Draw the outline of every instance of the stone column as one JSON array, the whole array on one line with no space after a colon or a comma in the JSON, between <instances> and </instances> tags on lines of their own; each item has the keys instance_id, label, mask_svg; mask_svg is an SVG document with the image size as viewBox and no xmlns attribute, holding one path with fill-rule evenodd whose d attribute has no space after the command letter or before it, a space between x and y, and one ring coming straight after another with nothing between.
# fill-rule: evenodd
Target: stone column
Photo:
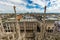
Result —
<instances>
[{"instance_id":1,"label":"stone column","mask_svg":"<svg viewBox=\"0 0 60 40\"><path fill-rule=\"evenodd\" d=\"M26 22L24 22L24 40L26 40Z\"/></svg>"}]
</instances>

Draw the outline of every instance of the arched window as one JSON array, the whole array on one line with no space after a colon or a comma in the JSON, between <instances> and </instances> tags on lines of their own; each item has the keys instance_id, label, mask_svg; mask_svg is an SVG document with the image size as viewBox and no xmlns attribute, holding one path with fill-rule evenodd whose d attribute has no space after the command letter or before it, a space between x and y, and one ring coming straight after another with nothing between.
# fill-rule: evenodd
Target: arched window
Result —
<instances>
[{"instance_id":1,"label":"arched window","mask_svg":"<svg viewBox=\"0 0 60 40\"><path fill-rule=\"evenodd\" d=\"M37 32L40 32L40 28L41 27L37 26Z\"/></svg>"},{"instance_id":2,"label":"arched window","mask_svg":"<svg viewBox=\"0 0 60 40\"><path fill-rule=\"evenodd\" d=\"M48 29L45 31L49 32L53 32L53 29L49 29L51 28L49 26Z\"/></svg>"}]
</instances>

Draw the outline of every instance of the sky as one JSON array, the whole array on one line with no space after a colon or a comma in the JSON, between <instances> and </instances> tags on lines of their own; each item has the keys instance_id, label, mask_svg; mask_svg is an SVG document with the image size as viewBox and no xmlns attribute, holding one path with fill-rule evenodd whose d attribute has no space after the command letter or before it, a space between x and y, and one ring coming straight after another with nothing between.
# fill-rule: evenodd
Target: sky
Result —
<instances>
[{"instance_id":1,"label":"sky","mask_svg":"<svg viewBox=\"0 0 60 40\"><path fill-rule=\"evenodd\" d=\"M0 0L0 13L14 13L13 5L14 6L16 6L16 9L17 13L28 13L26 12L33 13L44 13L44 6L46 5L47 6L46 13L60 13L60 0Z\"/></svg>"}]
</instances>

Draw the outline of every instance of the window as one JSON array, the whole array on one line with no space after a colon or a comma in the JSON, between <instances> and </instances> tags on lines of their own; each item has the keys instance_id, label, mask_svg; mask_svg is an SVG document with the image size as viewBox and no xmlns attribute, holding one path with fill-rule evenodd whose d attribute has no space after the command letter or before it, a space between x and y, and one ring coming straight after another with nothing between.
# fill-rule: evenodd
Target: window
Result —
<instances>
[{"instance_id":1,"label":"window","mask_svg":"<svg viewBox=\"0 0 60 40\"><path fill-rule=\"evenodd\" d=\"M48 27L48 31L50 28L51 27Z\"/></svg>"},{"instance_id":2,"label":"window","mask_svg":"<svg viewBox=\"0 0 60 40\"><path fill-rule=\"evenodd\" d=\"M41 27L37 26L37 32L40 32L40 28Z\"/></svg>"},{"instance_id":3,"label":"window","mask_svg":"<svg viewBox=\"0 0 60 40\"><path fill-rule=\"evenodd\" d=\"M5 30L6 28L6 26L2 26L4 27Z\"/></svg>"},{"instance_id":4,"label":"window","mask_svg":"<svg viewBox=\"0 0 60 40\"><path fill-rule=\"evenodd\" d=\"M1 22L0 24L1 26Z\"/></svg>"},{"instance_id":5,"label":"window","mask_svg":"<svg viewBox=\"0 0 60 40\"><path fill-rule=\"evenodd\" d=\"M45 31L49 32L53 32L53 29L49 29L51 28L49 26L48 29Z\"/></svg>"},{"instance_id":6,"label":"window","mask_svg":"<svg viewBox=\"0 0 60 40\"><path fill-rule=\"evenodd\" d=\"M47 30L47 32L53 32L53 30Z\"/></svg>"},{"instance_id":7,"label":"window","mask_svg":"<svg viewBox=\"0 0 60 40\"><path fill-rule=\"evenodd\" d=\"M13 32L13 31L10 24L8 23L4 25L5 32Z\"/></svg>"}]
</instances>

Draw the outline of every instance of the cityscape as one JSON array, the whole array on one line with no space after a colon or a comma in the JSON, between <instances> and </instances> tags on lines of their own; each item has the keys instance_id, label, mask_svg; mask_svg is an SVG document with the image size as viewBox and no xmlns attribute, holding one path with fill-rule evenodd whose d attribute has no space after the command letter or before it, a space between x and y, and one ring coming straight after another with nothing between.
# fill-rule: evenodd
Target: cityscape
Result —
<instances>
[{"instance_id":1,"label":"cityscape","mask_svg":"<svg viewBox=\"0 0 60 40\"><path fill-rule=\"evenodd\" d=\"M57 3L58 5L60 2L59 0L58 1L54 0L55 1L49 0L32 0L34 1L28 0L30 1L26 0L21 1L19 0L14 0L16 1L12 0L8 0L10 1L4 0L6 1L0 0L0 6L1 4L0 9L3 8L1 9L5 8L4 9L4 11L0 10L1 11L0 16L0 40L60 40L60 8L59 10L60 6L58 7L58 11L56 6L58 6ZM25 5L26 6L26 10L24 6L21 7L22 6L21 5ZM50 8L54 8L50 10L54 10L52 11L50 11L49 7ZM20 9L16 7L20 7L22 8L20 8ZM41 4L39 4L40 1ZM54 4L51 4L53 3L54 1ZM8 7L4 8L6 6ZM40 11L37 10L38 8L39 10ZM56 2L57 4L55 5ZM4 5L4 7L3 6L1 5ZM12 11L11 9L12 6ZM26 2L28 3L25 3ZM46 3L43 3L44 2ZM20 10L17 10L18 9Z\"/></svg>"}]
</instances>

